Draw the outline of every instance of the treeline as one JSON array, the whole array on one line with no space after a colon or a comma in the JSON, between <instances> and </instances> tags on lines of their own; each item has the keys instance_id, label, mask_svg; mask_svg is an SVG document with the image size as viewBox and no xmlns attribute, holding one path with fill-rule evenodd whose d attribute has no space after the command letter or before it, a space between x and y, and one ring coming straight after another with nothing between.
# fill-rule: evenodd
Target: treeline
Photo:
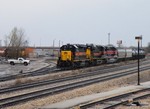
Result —
<instances>
[{"instance_id":1,"label":"treeline","mask_svg":"<svg viewBox=\"0 0 150 109\"><path fill-rule=\"evenodd\" d=\"M5 53L5 57L12 58L17 58L21 56L22 56L23 52L23 49L28 46L28 42L29 43L27 39L25 38L25 34L24 30L20 28L19 30L17 27L14 27L10 33L8 34L10 35L6 35L5 38L4 43L6 48Z\"/></svg>"}]
</instances>

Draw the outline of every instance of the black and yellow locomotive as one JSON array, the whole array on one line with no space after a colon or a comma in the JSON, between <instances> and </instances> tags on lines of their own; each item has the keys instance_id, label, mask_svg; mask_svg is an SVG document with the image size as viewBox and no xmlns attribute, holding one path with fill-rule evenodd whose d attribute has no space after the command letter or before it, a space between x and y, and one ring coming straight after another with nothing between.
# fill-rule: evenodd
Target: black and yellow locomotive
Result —
<instances>
[{"instance_id":1,"label":"black and yellow locomotive","mask_svg":"<svg viewBox=\"0 0 150 109\"><path fill-rule=\"evenodd\" d=\"M116 55L116 49L113 49L111 52L109 48L111 47L100 46L102 45L85 44L87 45L81 44L65 44L67 45L63 45L60 49L60 54L59 58L57 62L57 67L60 68L70 67L73 68L84 66L97 65L99 63L103 63L107 62L109 56L110 59L110 56L112 57L115 52ZM112 54L110 55L108 54Z\"/></svg>"},{"instance_id":2,"label":"black and yellow locomotive","mask_svg":"<svg viewBox=\"0 0 150 109\"><path fill-rule=\"evenodd\" d=\"M87 49L85 45L79 44L66 44L68 45L63 45L60 49L60 56L57 63L57 67L63 68L68 67L76 67L81 66L82 63L87 61L87 63L90 59L89 56L90 58L89 53L90 55L90 50Z\"/></svg>"},{"instance_id":3,"label":"black and yellow locomotive","mask_svg":"<svg viewBox=\"0 0 150 109\"><path fill-rule=\"evenodd\" d=\"M63 45L60 49L60 54L59 58L57 62L57 67L60 68L75 68L83 66L88 66L95 65L103 63L112 63L123 60L136 59L138 58L137 49L127 48L117 48L112 45L102 46L103 45L86 44L87 45L81 44L65 44L67 45ZM140 53L139 57L140 59L145 58L145 53L143 49L139 49Z\"/></svg>"}]
</instances>

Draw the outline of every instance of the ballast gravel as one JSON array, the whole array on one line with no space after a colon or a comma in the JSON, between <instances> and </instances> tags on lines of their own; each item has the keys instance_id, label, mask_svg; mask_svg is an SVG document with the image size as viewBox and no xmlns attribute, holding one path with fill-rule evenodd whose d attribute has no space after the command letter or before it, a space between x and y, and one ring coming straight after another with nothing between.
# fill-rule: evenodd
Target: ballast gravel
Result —
<instances>
[{"instance_id":1,"label":"ballast gravel","mask_svg":"<svg viewBox=\"0 0 150 109\"><path fill-rule=\"evenodd\" d=\"M106 82L102 82L88 86L81 88L76 89L62 93L51 96L46 96L48 97L41 98L26 102L27 103L18 104L20 105L12 106L5 109L38 109L40 107L54 103L62 101L73 98L77 97L91 94L96 93L104 92L109 91L115 89L117 89L119 87L123 87L131 85L136 85L137 83L137 74L132 74L134 75L131 75L123 77L116 79L110 80ZM150 81L150 70L147 71L141 72L140 71L141 81L142 82ZM132 109L150 109L150 106L146 106L148 107L132 107ZM118 107L118 109L131 109L131 107ZM150 101L147 97L147 99L145 99L142 101L150 104Z\"/></svg>"}]
</instances>

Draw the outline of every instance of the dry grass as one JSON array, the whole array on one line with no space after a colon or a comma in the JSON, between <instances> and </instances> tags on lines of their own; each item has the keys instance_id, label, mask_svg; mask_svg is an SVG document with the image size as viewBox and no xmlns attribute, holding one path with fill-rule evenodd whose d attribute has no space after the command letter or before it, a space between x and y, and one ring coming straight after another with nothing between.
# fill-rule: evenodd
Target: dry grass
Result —
<instances>
[{"instance_id":1,"label":"dry grass","mask_svg":"<svg viewBox=\"0 0 150 109\"><path fill-rule=\"evenodd\" d=\"M14 85L19 85L20 84L33 82L35 80L33 80L29 78L26 79L22 78L22 75L18 75L15 80L14 83Z\"/></svg>"}]
</instances>

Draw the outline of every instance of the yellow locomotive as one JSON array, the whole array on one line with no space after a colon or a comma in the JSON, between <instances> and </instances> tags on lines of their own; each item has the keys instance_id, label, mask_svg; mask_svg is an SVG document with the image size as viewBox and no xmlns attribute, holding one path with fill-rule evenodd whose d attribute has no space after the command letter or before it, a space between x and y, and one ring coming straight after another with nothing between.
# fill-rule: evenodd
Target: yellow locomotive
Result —
<instances>
[{"instance_id":1,"label":"yellow locomotive","mask_svg":"<svg viewBox=\"0 0 150 109\"><path fill-rule=\"evenodd\" d=\"M87 45L79 44L66 44L68 45L63 45L60 49L60 56L57 63L57 67L60 68L70 67L73 68L84 66L95 65L100 62L105 61L105 59L106 59L104 55L105 55L104 52L105 54L104 50L105 52L105 47L101 46L95 46L91 44Z\"/></svg>"}]
</instances>

